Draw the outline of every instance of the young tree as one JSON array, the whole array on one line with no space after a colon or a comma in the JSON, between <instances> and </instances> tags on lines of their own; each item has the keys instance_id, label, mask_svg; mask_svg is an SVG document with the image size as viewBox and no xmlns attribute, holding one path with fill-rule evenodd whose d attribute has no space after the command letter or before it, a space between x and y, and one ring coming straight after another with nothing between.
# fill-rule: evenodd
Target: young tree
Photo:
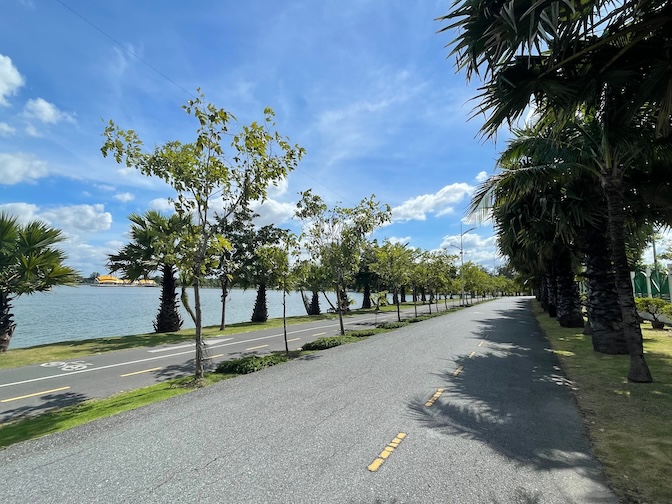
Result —
<instances>
[{"instance_id":1,"label":"young tree","mask_svg":"<svg viewBox=\"0 0 672 504\"><path fill-rule=\"evenodd\" d=\"M177 194L172 200L178 215L193 214L193 220L185 229L181 237L178 266L182 277L192 285L194 294L194 311L185 305L195 324L195 378L200 380L204 374L204 345L202 337L202 320L200 290L202 280L214 271L223 253L231 245L221 235L213 218L215 213L215 200L219 199L225 211L219 216L225 218L236 209L246 206L249 201L265 198L269 183L284 177L296 167L304 152L302 148L290 145L287 140L274 130L273 111L265 108L263 124L254 123L242 126L238 132L231 132L234 116L226 111L206 102L203 94L187 102L183 109L199 122L195 142L183 144L179 141L171 141L148 152L143 151L143 143L133 130L123 130L110 121L104 132L106 141L101 149L103 156L112 155L117 162L137 169L144 175L157 177L169 184Z\"/></svg>"},{"instance_id":2,"label":"young tree","mask_svg":"<svg viewBox=\"0 0 672 504\"><path fill-rule=\"evenodd\" d=\"M32 221L25 225L18 224L17 219L2 211L0 215L0 352L6 352L15 329L16 325L10 312L13 299L25 294L48 291L54 286L73 284L77 277L76 271L64 265L65 254L54 246L63 240L60 230L52 228L39 221Z\"/></svg>"},{"instance_id":3,"label":"young tree","mask_svg":"<svg viewBox=\"0 0 672 504\"><path fill-rule=\"evenodd\" d=\"M376 228L389 221L391 211L388 205L383 206L375 200L375 196L363 199L356 207L348 208L336 206L329 209L320 197L307 190L301 194L296 215L307 222L307 228L304 232L307 247L314 260L318 261L328 269L336 294L341 335L345 334L343 322L343 313L347 308L343 299L347 300L346 288L347 282L351 280L358 268L363 246L367 238Z\"/></svg>"},{"instance_id":4,"label":"young tree","mask_svg":"<svg viewBox=\"0 0 672 504\"><path fill-rule=\"evenodd\" d=\"M160 302L160 307L153 325L156 332L160 333L180 330L182 320L178 308L175 276L177 257L176 252L178 245L179 236L183 229L190 221L190 215L182 216L175 214L167 217L154 210L150 210L141 215L134 213L129 216L131 223L130 235L132 240L117 253L108 255L108 266L111 272L122 271L125 278L133 281L141 278L147 278L152 272L161 271L162 275Z\"/></svg>"},{"instance_id":5,"label":"young tree","mask_svg":"<svg viewBox=\"0 0 672 504\"><path fill-rule=\"evenodd\" d=\"M401 287L410 282L410 276L413 260L413 251L407 247L407 244L393 243L385 241L383 245L375 249L375 260L370 266L371 270L377 273L381 278L393 291L393 298L396 304L398 321L401 322L400 309L400 298L399 294Z\"/></svg>"}]
</instances>

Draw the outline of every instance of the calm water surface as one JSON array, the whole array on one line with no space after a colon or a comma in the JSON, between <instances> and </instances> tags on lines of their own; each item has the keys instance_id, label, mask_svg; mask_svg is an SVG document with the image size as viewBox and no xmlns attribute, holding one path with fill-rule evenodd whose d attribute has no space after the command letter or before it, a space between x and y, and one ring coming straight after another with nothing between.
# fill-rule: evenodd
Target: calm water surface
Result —
<instances>
[{"instance_id":1,"label":"calm water surface","mask_svg":"<svg viewBox=\"0 0 672 504\"><path fill-rule=\"evenodd\" d=\"M154 319L159 307L160 288L130 287L104 287L80 286L76 287L55 287L52 292L23 296L14 301L12 310L17 327L10 345L10 349L71 340L79 340L111 336L119 336L152 332ZM227 324L248 321L252 313L257 291L233 289L227 302ZM216 289L201 289L201 297L203 310L204 326L219 324L221 316L220 290ZM278 291L267 291L269 319L282 317L282 293ZM287 295L287 316L306 315L299 292ZM183 328L194 327L189 315L181 309L184 322ZM350 293L357 307L361 305L361 294ZM329 306L321 296L320 302L323 313ZM193 294L190 289L189 296L193 307ZM334 302L333 293L329 298Z\"/></svg>"}]
</instances>

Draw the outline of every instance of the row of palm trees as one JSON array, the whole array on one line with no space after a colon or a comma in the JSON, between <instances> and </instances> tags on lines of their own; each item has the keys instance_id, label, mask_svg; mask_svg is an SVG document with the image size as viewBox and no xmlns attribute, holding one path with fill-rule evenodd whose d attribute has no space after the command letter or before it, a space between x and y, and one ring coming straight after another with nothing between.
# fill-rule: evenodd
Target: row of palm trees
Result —
<instances>
[{"instance_id":1,"label":"row of palm trees","mask_svg":"<svg viewBox=\"0 0 672 504\"><path fill-rule=\"evenodd\" d=\"M672 160L672 73L672 4L663 0L588 0L581 3L554 1L532 3L520 1L458 0L449 14L442 19L450 23L445 29L460 29L453 44L459 67L484 78L476 111L487 116L482 132L491 137L504 123L513 124L534 108L535 125L517 132L498 162L503 171L484 185L474 199L472 210L490 207L498 232L500 247L520 269L548 289L547 305L557 307L559 320L566 325L580 325L576 288L572 280L579 262L583 262L588 290L588 312L597 350L621 354L626 348L630 356L629 381L648 382L653 380L644 358L642 335L631 286L629 252L636 250L654 225L670 225L670 164Z\"/></svg>"}]
</instances>

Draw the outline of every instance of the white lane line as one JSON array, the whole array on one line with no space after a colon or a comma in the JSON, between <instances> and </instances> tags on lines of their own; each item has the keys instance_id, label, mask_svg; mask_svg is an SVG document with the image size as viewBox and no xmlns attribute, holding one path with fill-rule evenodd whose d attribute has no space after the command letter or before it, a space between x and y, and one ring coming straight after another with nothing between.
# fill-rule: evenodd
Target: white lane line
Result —
<instances>
[{"instance_id":1,"label":"white lane line","mask_svg":"<svg viewBox=\"0 0 672 504\"><path fill-rule=\"evenodd\" d=\"M3 384L0 384L0 388L23 384L48 380L65 376L71 376L77 374L101 370L145 362L182 355L190 354L193 350L189 350L180 352L141 359L85 369L83 370L64 373ZM218 348L237 344L241 344L268 339L280 337L284 337L283 333L244 340L230 342L219 344L211 345L210 348ZM287 334L294 334L328 328L337 326L339 324L331 324L329 325L314 327L292 331L288 331ZM373 316L372 318L358 319L358 322L369 320L373 320Z\"/></svg>"},{"instance_id":2,"label":"white lane line","mask_svg":"<svg viewBox=\"0 0 672 504\"><path fill-rule=\"evenodd\" d=\"M157 353L175 350L185 348L193 348L195 344L193 342L186 344L180 345L176 345L162 348L150 350L146 351L149 353ZM208 346L219 343L232 340L234 338L223 338L225 339L211 340L206 340L205 343Z\"/></svg>"}]
</instances>

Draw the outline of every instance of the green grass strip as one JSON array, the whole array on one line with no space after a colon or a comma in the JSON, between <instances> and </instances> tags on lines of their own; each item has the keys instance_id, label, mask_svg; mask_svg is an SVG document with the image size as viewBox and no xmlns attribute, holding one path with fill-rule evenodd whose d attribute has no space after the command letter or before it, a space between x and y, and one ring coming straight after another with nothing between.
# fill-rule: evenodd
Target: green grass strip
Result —
<instances>
[{"instance_id":1,"label":"green grass strip","mask_svg":"<svg viewBox=\"0 0 672 504\"><path fill-rule=\"evenodd\" d=\"M621 496L624 502L651 503L672 503L672 486L669 482L672 471L672 433L670 416L672 410L672 330L652 330L649 323L642 324L645 356L655 382L650 384L636 384L626 381L630 356L600 354L593 351L591 337L582 335L581 330L562 328L542 310L535 301L535 311L539 322L573 386L575 396L594 447L594 452L602 464L613 487Z\"/></svg>"}]
</instances>

